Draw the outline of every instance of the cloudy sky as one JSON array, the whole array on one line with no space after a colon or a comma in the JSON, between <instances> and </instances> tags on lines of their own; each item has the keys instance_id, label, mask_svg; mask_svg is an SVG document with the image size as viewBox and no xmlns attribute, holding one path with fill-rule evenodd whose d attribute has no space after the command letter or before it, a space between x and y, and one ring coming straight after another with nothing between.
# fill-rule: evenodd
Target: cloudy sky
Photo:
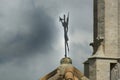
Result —
<instances>
[{"instance_id":1,"label":"cloudy sky","mask_svg":"<svg viewBox=\"0 0 120 80\"><path fill-rule=\"evenodd\" d=\"M59 66L60 59L64 57L64 45L63 28L60 22L59 21L59 16L63 16L63 14L67 14L68 12L70 13L69 30L69 42L70 50L69 55L72 59L73 61L73 65L75 66L83 72L83 62L90 56L92 52L92 48L89 45L90 42L92 42L93 28L93 0L0 0L0 80L37 80L41 77L55 69L55 68Z\"/></svg>"}]
</instances>

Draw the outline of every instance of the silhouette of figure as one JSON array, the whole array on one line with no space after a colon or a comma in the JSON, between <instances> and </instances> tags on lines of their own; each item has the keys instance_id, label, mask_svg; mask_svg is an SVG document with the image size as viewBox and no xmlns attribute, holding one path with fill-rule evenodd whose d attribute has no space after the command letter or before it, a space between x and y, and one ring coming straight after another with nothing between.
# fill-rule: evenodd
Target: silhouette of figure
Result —
<instances>
[{"instance_id":1,"label":"silhouette of figure","mask_svg":"<svg viewBox=\"0 0 120 80\"><path fill-rule=\"evenodd\" d=\"M67 18L67 21L66 18L65 14L63 20L60 16L59 18L60 22L61 22L64 29L64 33L65 45L65 57L67 57L67 52L70 52L69 51L68 40L69 40L67 33L68 33L68 26L69 16L69 12ZM68 51L67 51L67 50L68 50Z\"/></svg>"}]
</instances>

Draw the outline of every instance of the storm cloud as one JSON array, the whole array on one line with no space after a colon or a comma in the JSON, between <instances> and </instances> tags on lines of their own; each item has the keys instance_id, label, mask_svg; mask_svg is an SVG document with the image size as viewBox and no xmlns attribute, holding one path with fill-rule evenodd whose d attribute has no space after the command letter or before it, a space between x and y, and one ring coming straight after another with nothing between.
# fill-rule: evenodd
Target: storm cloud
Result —
<instances>
[{"instance_id":1,"label":"storm cloud","mask_svg":"<svg viewBox=\"0 0 120 80\"><path fill-rule=\"evenodd\" d=\"M60 59L64 57L64 43L63 28L60 22L59 21L59 16L63 17L63 14L67 14L69 11L70 15L69 30L68 36L69 34L69 41L70 51L69 55L72 59L75 66L82 71L83 71L83 65L82 63L90 56L92 52L92 48L88 46L91 41L92 43L92 29L93 23L92 16L93 18L92 7L93 7L92 0L59 0L61 1L53 0L11 0L13 1L7 0L0 0L0 80L37 80L41 77L55 69L59 64Z\"/></svg>"},{"instance_id":2,"label":"storm cloud","mask_svg":"<svg viewBox=\"0 0 120 80\"><path fill-rule=\"evenodd\" d=\"M55 34L54 36L55 28L55 26L52 18L41 8L35 8L34 5L31 5L31 8L27 7L26 8L22 7L14 6L19 8L14 9L11 7L12 6L8 7L9 12L10 10L9 14L4 14L3 15L0 20L1 22L1 28L3 29L0 29L0 48L0 55L1 55L0 59L5 59L6 57L9 58L14 57L18 57L27 55L36 54L33 52L39 49L41 51L40 53L44 52L45 54L46 50L49 50L51 46L50 43L51 45L53 40L54 41ZM3 12L4 13L4 10Z\"/></svg>"}]
</instances>

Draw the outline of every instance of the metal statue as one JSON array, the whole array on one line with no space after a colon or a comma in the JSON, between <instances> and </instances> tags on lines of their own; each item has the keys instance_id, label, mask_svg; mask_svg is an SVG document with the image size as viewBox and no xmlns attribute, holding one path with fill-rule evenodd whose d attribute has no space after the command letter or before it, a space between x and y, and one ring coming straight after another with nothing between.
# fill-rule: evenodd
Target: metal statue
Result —
<instances>
[{"instance_id":1,"label":"metal statue","mask_svg":"<svg viewBox=\"0 0 120 80\"><path fill-rule=\"evenodd\" d=\"M59 21L61 22L64 29L64 33L65 45L65 57L67 57L67 54L69 51L68 39L69 40L67 33L68 33L68 28L69 16L69 12L67 18L66 17L65 13L63 17L64 18L59 17Z\"/></svg>"}]
</instances>

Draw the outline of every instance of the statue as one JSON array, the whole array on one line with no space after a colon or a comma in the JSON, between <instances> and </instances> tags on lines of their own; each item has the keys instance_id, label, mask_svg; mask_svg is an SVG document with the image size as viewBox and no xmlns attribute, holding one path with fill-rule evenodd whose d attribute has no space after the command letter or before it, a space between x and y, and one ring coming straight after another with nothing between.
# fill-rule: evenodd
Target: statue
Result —
<instances>
[{"instance_id":1,"label":"statue","mask_svg":"<svg viewBox=\"0 0 120 80\"><path fill-rule=\"evenodd\" d=\"M69 41L68 37L67 32L68 34L68 26L69 16L69 12L66 20L66 15L64 13L64 18L59 17L59 21L61 22L64 29L64 33L65 45L65 57L67 57L67 52L69 52L68 39Z\"/></svg>"}]
</instances>

